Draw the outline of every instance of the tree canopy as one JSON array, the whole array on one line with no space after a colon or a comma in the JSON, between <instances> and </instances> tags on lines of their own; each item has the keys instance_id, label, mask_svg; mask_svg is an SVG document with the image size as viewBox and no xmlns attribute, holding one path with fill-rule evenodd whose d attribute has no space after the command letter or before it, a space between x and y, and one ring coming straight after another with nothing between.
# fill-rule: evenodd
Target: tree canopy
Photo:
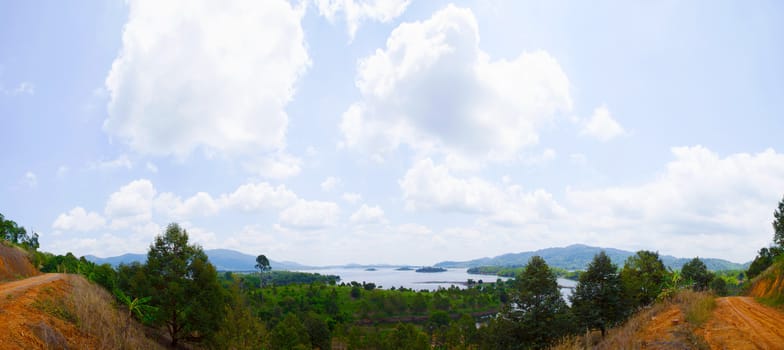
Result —
<instances>
[{"instance_id":1,"label":"tree canopy","mask_svg":"<svg viewBox=\"0 0 784 350\"><path fill-rule=\"evenodd\" d=\"M608 327L615 325L623 319L625 312L623 304L623 296L621 282L617 267L603 251L596 255L585 272L580 275L579 281L571 297L572 310L582 326L588 329L599 328L604 336Z\"/></svg>"},{"instance_id":2,"label":"tree canopy","mask_svg":"<svg viewBox=\"0 0 784 350\"><path fill-rule=\"evenodd\" d=\"M176 224L169 224L163 235L157 236L149 250L146 268L149 281L152 304L158 308L155 319L159 323L165 324L175 347L181 339L202 340L211 336L219 328L224 310L222 306L222 288L218 282L216 270L200 247L195 245L189 245L187 232Z\"/></svg>"},{"instance_id":3,"label":"tree canopy","mask_svg":"<svg viewBox=\"0 0 784 350\"><path fill-rule=\"evenodd\" d=\"M648 305L655 301L662 289L667 276L667 271L657 252L641 250L627 259L620 274L625 296L631 307L636 307Z\"/></svg>"},{"instance_id":4,"label":"tree canopy","mask_svg":"<svg viewBox=\"0 0 784 350\"><path fill-rule=\"evenodd\" d=\"M690 282L693 290L698 291L703 291L708 289L710 283L714 276L707 269L706 265L697 256L687 263L684 264L681 270L681 276L685 281Z\"/></svg>"}]
</instances>

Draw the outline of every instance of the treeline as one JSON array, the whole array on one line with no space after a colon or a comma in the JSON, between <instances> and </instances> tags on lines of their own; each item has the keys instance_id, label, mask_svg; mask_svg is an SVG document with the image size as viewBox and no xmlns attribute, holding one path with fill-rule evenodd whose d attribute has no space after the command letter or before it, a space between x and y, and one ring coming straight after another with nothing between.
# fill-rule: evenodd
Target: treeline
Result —
<instances>
[{"instance_id":1,"label":"treeline","mask_svg":"<svg viewBox=\"0 0 784 350\"><path fill-rule=\"evenodd\" d=\"M19 245L28 250L36 251L39 247L39 241L38 243L39 235L35 232L29 232L24 227L20 226L13 220L7 220L0 212L0 239L11 243Z\"/></svg>"},{"instance_id":2,"label":"treeline","mask_svg":"<svg viewBox=\"0 0 784 350\"><path fill-rule=\"evenodd\" d=\"M512 278L520 274L524 270L525 266L479 266L477 267L472 267L467 270L467 273L472 274L487 275L491 275L503 277L508 277ZM562 268L554 267L550 267L557 277L577 281L581 271L570 271Z\"/></svg>"}]
</instances>

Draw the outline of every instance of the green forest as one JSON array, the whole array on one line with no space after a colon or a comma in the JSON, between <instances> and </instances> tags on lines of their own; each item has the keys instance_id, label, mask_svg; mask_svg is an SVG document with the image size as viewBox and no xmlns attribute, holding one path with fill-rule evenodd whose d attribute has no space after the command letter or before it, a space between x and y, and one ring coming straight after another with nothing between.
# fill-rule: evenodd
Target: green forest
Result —
<instances>
[{"instance_id":1,"label":"green forest","mask_svg":"<svg viewBox=\"0 0 784 350\"><path fill-rule=\"evenodd\" d=\"M678 290L689 289L723 295L739 293L746 282L781 257L784 250L784 202L783 198L774 212L774 238L772 246L761 249L747 271L710 271L699 258L692 259L679 270L666 269L657 252L641 250L617 267L603 251L596 255L585 271L568 271L550 268L542 257L532 256L525 266L474 268L472 272L514 277L506 281L469 281L464 289L455 287L433 291L416 291L404 288L381 289L372 283L339 280L337 276L271 270L268 258L261 253L257 258L257 271L250 273L218 272L200 246L190 243L187 231L174 222L150 244L145 263L122 264L115 268L108 264L99 265L71 254L59 255L38 251L38 236L0 215L0 237L9 244L21 246L30 252L34 264L42 271L80 274L115 294L118 304L145 325L170 339L172 347L184 345L200 348L235 349L542 349L561 339L590 330L606 331L624 321L638 310L675 294ZM578 283L568 301L562 297L556 280L557 276L575 279Z\"/></svg>"}]
</instances>

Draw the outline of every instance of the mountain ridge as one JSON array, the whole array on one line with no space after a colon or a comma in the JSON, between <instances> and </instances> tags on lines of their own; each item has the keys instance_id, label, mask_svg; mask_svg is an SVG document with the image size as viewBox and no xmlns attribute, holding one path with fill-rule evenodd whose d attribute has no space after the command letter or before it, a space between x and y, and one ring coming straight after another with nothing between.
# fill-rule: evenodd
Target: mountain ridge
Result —
<instances>
[{"instance_id":1,"label":"mountain ridge","mask_svg":"<svg viewBox=\"0 0 784 350\"><path fill-rule=\"evenodd\" d=\"M530 257L537 255L543 257L550 266L571 270L585 270L595 254L603 250L615 264L621 267L626 259L636 253L614 248L595 247L582 244L573 244L565 247L558 247L546 248L534 251L528 251L516 253L508 253L493 257L486 257L464 261L443 261L435 264L436 267L453 268L466 268L484 266L524 266ZM721 270L746 269L750 263L737 263L722 259L701 257L700 259L705 263L709 270ZM680 258L669 255L659 255L662 261L668 268L679 269L693 258Z\"/></svg>"},{"instance_id":2,"label":"mountain ridge","mask_svg":"<svg viewBox=\"0 0 784 350\"><path fill-rule=\"evenodd\" d=\"M255 270L256 260L256 256L254 256L230 249L209 249L204 251L207 255L211 263L220 271L248 271ZM84 259L100 264L108 263L115 267L120 264L125 263L139 262L141 263L145 262L147 258L147 254L128 253L118 256L102 258L92 255L86 255ZM295 262L270 260L270 265L273 269L278 270L305 269L310 267Z\"/></svg>"}]
</instances>

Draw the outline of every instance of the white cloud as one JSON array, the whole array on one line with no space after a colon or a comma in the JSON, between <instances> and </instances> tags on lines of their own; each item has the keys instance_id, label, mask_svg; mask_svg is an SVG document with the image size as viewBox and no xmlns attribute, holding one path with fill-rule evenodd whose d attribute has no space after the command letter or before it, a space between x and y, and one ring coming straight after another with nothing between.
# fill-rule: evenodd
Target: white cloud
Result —
<instances>
[{"instance_id":1,"label":"white cloud","mask_svg":"<svg viewBox=\"0 0 784 350\"><path fill-rule=\"evenodd\" d=\"M157 173L158 171L158 167L153 163L148 161L145 166L148 171L152 173Z\"/></svg>"},{"instance_id":2,"label":"white cloud","mask_svg":"<svg viewBox=\"0 0 784 350\"><path fill-rule=\"evenodd\" d=\"M362 198L360 194L356 193L353 193L347 192L342 195L342 199L347 202L353 204L357 203Z\"/></svg>"},{"instance_id":3,"label":"white cloud","mask_svg":"<svg viewBox=\"0 0 784 350\"><path fill-rule=\"evenodd\" d=\"M567 211L557 203L551 194L541 189L530 192L523 191L520 186L512 185L502 188L477 177L464 179L453 176L447 167L434 164L429 158L418 162L407 172L399 183L406 201L406 208L410 210L433 209L448 212L460 212L474 214L481 214L485 221L500 225L524 225L562 217Z\"/></svg>"},{"instance_id":4,"label":"white cloud","mask_svg":"<svg viewBox=\"0 0 784 350\"><path fill-rule=\"evenodd\" d=\"M282 226L290 228L305 230L316 230L331 227L337 223L340 210L339 206L335 203L331 202L298 200L295 204L287 208L280 213L279 218Z\"/></svg>"},{"instance_id":5,"label":"white cloud","mask_svg":"<svg viewBox=\"0 0 784 350\"><path fill-rule=\"evenodd\" d=\"M102 170L106 171L120 169L120 168L131 169L133 168L133 163L126 154L123 154L112 160L96 162L91 164L90 168Z\"/></svg>"},{"instance_id":6,"label":"white cloud","mask_svg":"<svg viewBox=\"0 0 784 350\"><path fill-rule=\"evenodd\" d=\"M479 30L472 12L449 5L426 21L400 24L390 35L385 47L359 61L356 83L363 99L351 105L343 114L340 127L344 137L341 146L363 150L379 158L404 143L427 155L435 152L482 160L511 160L522 148L538 143L538 127L552 120L558 113L571 111L570 82L556 60L544 51L523 53L511 60L492 60L479 47Z\"/></svg>"},{"instance_id":7,"label":"white cloud","mask_svg":"<svg viewBox=\"0 0 784 350\"><path fill-rule=\"evenodd\" d=\"M260 176L271 179L282 179L294 176L300 173L302 160L298 158L283 152L275 152L277 153L267 155L252 161L246 162L245 167L248 171L258 173Z\"/></svg>"},{"instance_id":8,"label":"white cloud","mask_svg":"<svg viewBox=\"0 0 784 350\"><path fill-rule=\"evenodd\" d=\"M174 219L184 219L195 216L209 216L217 214L220 209L220 203L212 198L212 196L204 192L199 192L184 201L179 197L171 193L167 192L161 194L156 197L154 205L156 211L163 213L169 218Z\"/></svg>"},{"instance_id":9,"label":"white cloud","mask_svg":"<svg viewBox=\"0 0 784 350\"><path fill-rule=\"evenodd\" d=\"M635 242L639 247L662 247L672 254L687 256L709 252L725 252L721 255L730 258L753 251L769 243L771 212L784 190L784 156L770 149L757 154L740 153L722 157L702 146L672 148L674 160L668 163L664 172L651 181L637 186L627 186L588 190L566 190L570 211L577 214L572 218L584 232L599 232L613 240ZM685 242L699 242L694 246Z\"/></svg>"},{"instance_id":10,"label":"white cloud","mask_svg":"<svg viewBox=\"0 0 784 350\"><path fill-rule=\"evenodd\" d=\"M105 206L104 213L111 220L110 228L117 229L127 228L135 224L151 222L152 216L153 200L157 192L151 182L146 179L132 181L132 182L120 188L120 190L111 194Z\"/></svg>"},{"instance_id":11,"label":"white cloud","mask_svg":"<svg viewBox=\"0 0 784 350\"><path fill-rule=\"evenodd\" d=\"M378 206L369 206L364 203L361 207L350 216L350 221L353 223L365 224L380 223L385 223L386 219L384 215L384 211Z\"/></svg>"},{"instance_id":12,"label":"white cloud","mask_svg":"<svg viewBox=\"0 0 784 350\"><path fill-rule=\"evenodd\" d=\"M294 204L298 198L296 194L289 190L283 184L275 187L265 182L241 185L233 193L222 195L220 200L224 205L246 211L255 211L273 208L279 209L287 207Z\"/></svg>"},{"instance_id":13,"label":"white cloud","mask_svg":"<svg viewBox=\"0 0 784 350\"><path fill-rule=\"evenodd\" d=\"M410 0L316 0L314 4L318 7L319 14L327 18L330 22L334 22L338 14L342 12L345 19L349 36L353 39L361 23L368 20L373 20L384 23L389 22L402 14L411 2Z\"/></svg>"},{"instance_id":14,"label":"white cloud","mask_svg":"<svg viewBox=\"0 0 784 350\"><path fill-rule=\"evenodd\" d=\"M331 191L341 184L341 180L338 178L331 176L327 178L320 184L320 186L322 190L327 192Z\"/></svg>"},{"instance_id":15,"label":"white cloud","mask_svg":"<svg viewBox=\"0 0 784 350\"><path fill-rule=\"evenodd\" d=\"M602 106L595 109L590 119L584 123L580 132L583 135L587 135L595 138L601 141L605 142L615 138L626 134L626 132L623 128L612 116L609 110L606 106Z\"/></svg>"},{"instance_id":16,"label":"white cloud","mask_svg":"<svg viewBox=\"0 0 784 350\"><path fill-rule=\"evenodd\" d=\"M132 0L129 4L129 18L124 28L121 52L114 61L105 85L110 95L104 130L125 141L136 151L148 154L186 156L196 149L227 154L242 154L279 151L284 148L288 117L284 109L294 95L296 83L310 64L301 23L304 6L294 8L289 2L281 0L216 3L183 1L149 2Z\"/></svg>"},{"instance_id":17,"label":"white cloud","mask_svg":"<svg viewBox=\"0 0 784 350\"><path fill-rule=\"evenodd\" d=\"M92 231L104 227L107 221L100 214L93 212L87 212L83 207L75 207L68 212L60 214L52 224L52 228L56 230L71 231Z\"/></svg>"},{"instance_id":18,"label":"white cloud","mask_svg":"<svg viewBox=\"0 0 784 350\"><path fill-rule=\"evenodd\" d=\"M37 175L31 171L28 171L24 174L23 181L28 187L33 188L37 186Z\"/></svg>"}]
</instances>

